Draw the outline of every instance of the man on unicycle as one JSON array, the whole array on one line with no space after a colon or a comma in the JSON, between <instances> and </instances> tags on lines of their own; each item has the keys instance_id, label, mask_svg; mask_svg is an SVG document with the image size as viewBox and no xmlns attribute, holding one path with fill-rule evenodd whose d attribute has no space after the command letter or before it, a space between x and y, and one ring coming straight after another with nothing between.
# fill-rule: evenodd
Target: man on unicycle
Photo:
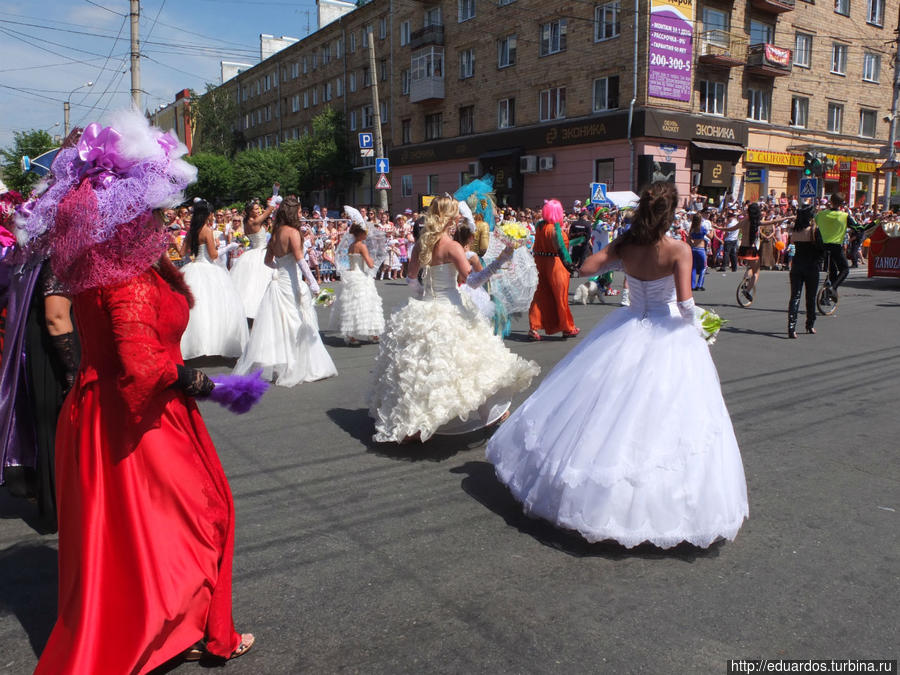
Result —
<instances>
[{"instance_id":1,"label":"man on unicycle","mask_svg":"<svg viewBox=\"0 0 900 675\"><path fill-rule=\"evenodd\" d=\"M849 264L843 253L842 246L848 226L856 228L857 224L848 213L840 210L845 201L844 193L836 192L831 195L829 206L819 211L815 217L815 221L821 235L829 262L828 273L831 287L832 301L837 301L837 287L845 280L849 273Z\"/></svg>"}]
</instances>

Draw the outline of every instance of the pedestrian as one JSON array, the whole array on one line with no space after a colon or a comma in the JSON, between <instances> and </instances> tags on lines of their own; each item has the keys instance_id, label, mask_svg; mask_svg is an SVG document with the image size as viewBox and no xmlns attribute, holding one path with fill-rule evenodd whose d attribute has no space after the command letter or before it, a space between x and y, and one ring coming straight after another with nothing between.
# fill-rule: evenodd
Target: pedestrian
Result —
<instances>
[{"instance_id":1,"label":"pedestrian","mask_svg":"<svg viewBox=\"0 0 900 675\"><path fill-rule=\"evenodd\" d=\"M815 300L817 293L820 270L824 253L821 235L812 214L814 208L810 205L804 205L798 211L796 220L791 235L791 245L795 250L790 270L790 295L788 311L788 338L797 338L796 328L801 294L806 289L806 331L810 334L815 334L816 306Z\"/></svg>"}]
</instances>

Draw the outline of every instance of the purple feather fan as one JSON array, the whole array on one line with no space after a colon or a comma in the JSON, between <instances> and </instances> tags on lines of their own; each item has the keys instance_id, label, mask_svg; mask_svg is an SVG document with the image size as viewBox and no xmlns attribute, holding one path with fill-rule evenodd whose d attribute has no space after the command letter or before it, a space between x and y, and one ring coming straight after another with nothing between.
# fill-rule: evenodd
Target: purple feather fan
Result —
<instances>
[{"instance_id":1,"label":"purple feather fan","mask_svg":"<svg viewBox=\"0 0 900 675\"><path fill-rule=\"evenodd\" d=\"M208 398L217 402L232 412L239 414L243 414L247 412L258 402L269 387L269 383L262 379L262 369L248 375L218 375L210 378L216 385Z\"/></svg>"}]
</instances>

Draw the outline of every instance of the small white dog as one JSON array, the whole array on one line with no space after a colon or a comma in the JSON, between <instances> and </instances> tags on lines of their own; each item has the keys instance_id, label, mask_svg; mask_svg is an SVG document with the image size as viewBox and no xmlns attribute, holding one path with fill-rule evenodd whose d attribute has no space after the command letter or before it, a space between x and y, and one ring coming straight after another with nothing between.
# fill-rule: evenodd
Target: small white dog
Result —
<instances>
[{"instance_id":1,"label":"small white dog","mask_svg":"<svg viewBox=\"0 0 900 675\"><path fill-rule=\"evenodd\" d=\"M589 302L593 303L596 300L604 302L601 290L596 282L589 280L578 286L573 297L574 302L579 302L585 306Z\"/></svg>"}]
</instances>

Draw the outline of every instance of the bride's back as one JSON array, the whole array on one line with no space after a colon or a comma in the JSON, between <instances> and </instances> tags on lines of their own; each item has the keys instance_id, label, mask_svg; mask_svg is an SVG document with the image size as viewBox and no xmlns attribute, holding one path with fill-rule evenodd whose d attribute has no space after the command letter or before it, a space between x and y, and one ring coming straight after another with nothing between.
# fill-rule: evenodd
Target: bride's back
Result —
<instances>
[{"instance_id":1,"label":"bride's back","mask_svg":"<svg viewBox=\"0 0 900 675\"><path fill-rule=\"evenodd\" d=\"M647 281L673 275L679 258L689 253L689 249L684 242L665 236L657 242L647 245L633 244L623 247L619 252L626 273L635 278Z\"/></svg>"}]
</instances>

